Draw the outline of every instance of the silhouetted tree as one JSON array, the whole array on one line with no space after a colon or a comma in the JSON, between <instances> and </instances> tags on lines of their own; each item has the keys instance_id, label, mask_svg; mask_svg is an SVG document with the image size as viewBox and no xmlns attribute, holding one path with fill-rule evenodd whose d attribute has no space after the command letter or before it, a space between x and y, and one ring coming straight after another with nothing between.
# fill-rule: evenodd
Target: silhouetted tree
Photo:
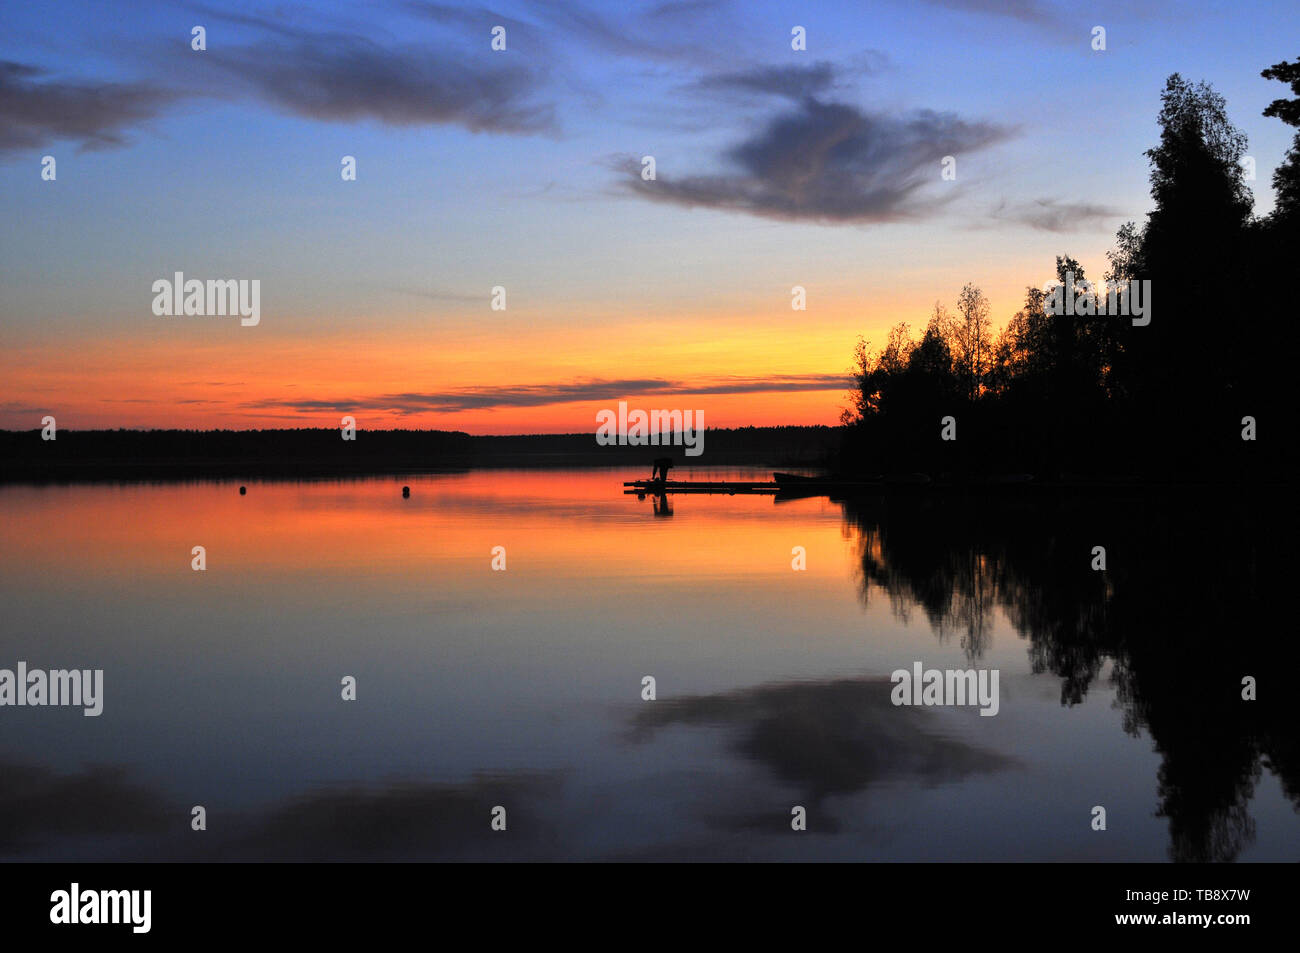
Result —
<instances>
[{"instance_id":1,"label":"silhouetted tree","mask_svg":"<svg viewBox=\"0 0 1300 953\"><path fill-rule=\"evenodd\" d=\"M1277 166L1272 177L1276 205L1271 217L1278 224L1287 223L1294 229L1300 222L1300 131L1298 131L1282 163ZM1276 118L1293 127L1300 127L1300 57L1294 62L1281 62L1262 71L1261 77L1289 84L1296 98L1275 100L1264 110L1263 115Z\"/></svg>"},{"instance_id":2,"label":"silhouetted tree","mask_svg":"<svg viewBox=\"0 0 1300 953\"><path fill-rule=\"evenodd\" d=\"M1300 140L1273 178L1279 194L1278 209L1263 223L1252 218L1253 198L1244 175L1245 136L1229 121L1225 100L1209 86L1173 74L1161 94L1160 142L1148 152L1153 207L1142 225L1129 221L1118 231L1104 282L1150 282L1143 306L1150 323L1136 327L1127 315L1111 314L1107 283L1089 284L1079 263L1066 254L1056 258L1057 280L1073 283L1072 308L1048 308L1043 290L1028 287L1024 305L995 337L984 296L973 283L962 288L954 316L938 305L920 342L912 342L905 325L896 326L879 354L859 345L856 394L849 413L846 466L873 469L938 468L942 471L1137 474L1170 478L1281 475L1293 423L1287 409L1297 347L1295 322L1276 314L1265 291L1294 267L1300 230L1294 208ZM963 441L937 446L938 419L950 413L962 416ZM1271 103L1265 113L1300 126L1300 98ZM1299 61L1273 66L1263 74L1300 88ZM1246 416L1268 428L1268 439L1242 440Z\"/></svg>"},{"instance_id":3,"label":"silhouetted tree","mask_svg":"<svg viewBox=\"0 0 1300 953\"><path fill-rule=\"evenodd\" d=\"M980 398L989 367L992 344L992 332L988 300L977 286L968 282L958 296L958 314L949 334L952 344L952 356L961 389L969 401Z\"/></svg>"}]
</instances>

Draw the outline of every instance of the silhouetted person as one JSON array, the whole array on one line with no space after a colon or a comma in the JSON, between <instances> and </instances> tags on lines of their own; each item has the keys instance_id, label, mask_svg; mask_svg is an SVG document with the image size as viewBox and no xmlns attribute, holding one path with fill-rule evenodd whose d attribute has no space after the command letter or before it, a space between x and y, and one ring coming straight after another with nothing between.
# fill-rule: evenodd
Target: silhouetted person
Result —
<instances>
[{"instance_id":1,"label":"silhouetted person","mask_svg":"<svg viewBox=\"0 0 1300 953\"><path fill-rule=\"evenodd\" d=\"M661 479L667 481L669 469L673 466L673 462L671 458L664 457L653 460L653 467L651 480Z\"/></svg>"}]
</instances>

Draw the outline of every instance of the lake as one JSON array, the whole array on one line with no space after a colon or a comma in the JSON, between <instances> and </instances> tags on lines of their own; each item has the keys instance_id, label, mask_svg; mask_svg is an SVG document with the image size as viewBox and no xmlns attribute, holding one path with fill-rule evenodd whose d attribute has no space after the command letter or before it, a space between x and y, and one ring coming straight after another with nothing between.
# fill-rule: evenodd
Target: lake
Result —
<instances>
[{"instance_id":1,"label":"lake","mask_svg":"<svg viewBox=\"0 0 1300 953\"><path fill-rule=\"evenodd\" d=\"M103 669L103 714L86 718L79 707L0 706L0 856L7 860L236 859L809 860L1300 860L1300 732L1291 699L1299 666L1292 612L1294 513L1246 493L1122 498L910 496L852 502L721 495L637 499L621 491L642 469L492 471L323 481L233 481L0 487L0 669ZM896 705L891 672L923 669L997 671L998 711L986 717L976 705ZM675 470L674 479L769 480L770 470ZM194 546L204 546L205 570L192 569ZM206 830L192 830L194 807L203 806Z\"/></svg>"}]
</instances>

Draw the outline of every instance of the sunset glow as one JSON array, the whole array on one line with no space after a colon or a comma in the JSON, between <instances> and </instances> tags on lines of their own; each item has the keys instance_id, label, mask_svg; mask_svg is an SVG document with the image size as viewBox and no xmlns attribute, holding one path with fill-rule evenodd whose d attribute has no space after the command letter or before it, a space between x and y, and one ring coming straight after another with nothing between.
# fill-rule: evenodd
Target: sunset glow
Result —
<instances>
[{"instance_id":1,"label":"sunset glow","mask_svg":"<svg viewBox=\"0 0 1300 953\"><path fill-rule=\"evenodd\" d=\"M792 51L787 9L750 4L739 21L720 4L644 5L613 24L602 11L507 3L512 43L503 53L489 49L487 12L416 4L388 9L376 20L345 3L237 17L210 11L211 46L190 50L191 13L143 3L129 30L98 3L70 3L62 13L86 27L50 34L38 8L5 10L4 88L68 116L23 112L0 148L6 228L0 236L0 428L31 429L48 413L71 429L333 427L347 413L363 428L441 428L483 434L590 431L597 411L620 400L702 410L709 427L837 423L858 335L877 345L899 320L921 329L937 301L950 306L967 281L982 287L999 327L1053 274L1053 255L1067 252L1100 274L1117 226L1147 211L1145 149L1159 81L1181 59L1213 57L1245 119L1260 172L1254 184L1261 213L1271 205L1267 177L1285 139L1252 105L1268 95L1256 65L1287 54L1282 27L1262 37L1247 18L1206 7L1188 11L1187 25L1151 32L1128 10L1111 15L1112 48L1098 56L1056 13L949 11L953 28L941 31L900 4L862 13L846 0L800 12L810 47ZM151 283L177 271L201 279L258 279L262 288L261 323L243 328L235 317L153 315ZM1054 147L1078 136L1078 114L1108 117L1107 151ZM1043 48L1035 83L1005 66L1007 45ZM656 180L641 178L644 156L656 158ZM807 310L791 309L794 288L805 289ZM489 306L497 286L509 295L504 310ZM956 178L940 178L949 152Z\"/></svg>"}]
</instances>

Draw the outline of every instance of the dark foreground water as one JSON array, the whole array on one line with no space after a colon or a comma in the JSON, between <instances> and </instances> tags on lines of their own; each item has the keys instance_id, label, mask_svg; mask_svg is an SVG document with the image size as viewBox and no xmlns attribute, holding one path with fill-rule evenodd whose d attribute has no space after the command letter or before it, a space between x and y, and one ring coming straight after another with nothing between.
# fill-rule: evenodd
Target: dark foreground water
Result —
<instances>
[{"instance_id":1,"label":"dark foreground water","mask_svg":"<svg viewBox=\"0 0 1300 953\"><path fill-rule=\"evenodd\" d=\"M672 496L669 511L620 492L640 471L509 472L325 482L217 483L0 488L0 669L103 669L103 714L90 718L74 707L0 707L0 856L4 859L435 859L1300 860L1300 764L1293 510L1246 493L1098 500L895 499L855 504L749 496ZM892 705L890 672L923 667L998 671L998 710ZM206 808L207 830L191 830L193 806ZM1107 570L1093 571L1093 546L1106 547ZM1257 700L1242 700L1244 677L1257 679ZM206 571L190 568L197 545L206 547ZM792 830L793 808L805 809L807 831ZM342 699L344 676L356 678L356 700ZM655 678L656 700L642 700L644 677ZM729 471L733 479L768 479L768 472ZM492 830L495 807L505 808L506 830ZM505 547L505 571L491 568L496 546ZM793 570L794 547L804 548L806 570Z\"/></svg>"}]
</instances>

